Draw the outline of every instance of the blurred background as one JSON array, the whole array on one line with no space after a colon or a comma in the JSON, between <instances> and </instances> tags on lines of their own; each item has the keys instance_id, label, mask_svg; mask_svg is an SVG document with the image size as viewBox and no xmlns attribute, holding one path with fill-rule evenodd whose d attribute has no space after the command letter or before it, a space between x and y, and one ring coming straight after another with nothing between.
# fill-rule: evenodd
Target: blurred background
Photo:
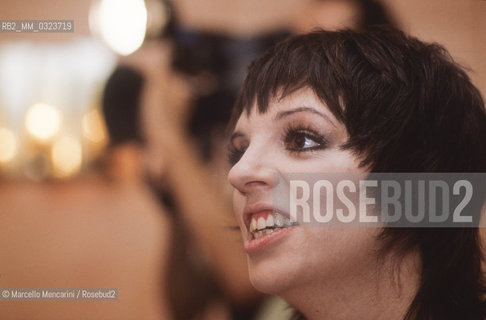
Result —
<instances>
[{"instance_id":1,"label":"blurred background","mask_svg":"<svg viewBox=\"0 0 486 320\"><path fill-rule=\"evenodd\" d=\"M349 28L364 29L373 24L390 24L425 41L438 42L448 49L456 61L467 68L474 84L486 95L486 1L478 0L231 0L83 0L0 0L0 20L74 20L74 33L0 33L0 288L119 288L119 298L116 302L84 301L0 301L1 319L260 319L284 319L289 313L283 304L254 292L247 278L246 261L231 212L231 190L225 180L227 165L223 132L236 93L249 63L270 45L290 34L308 31L317 26L328 29Z\"/></svg>"}]
</instances>

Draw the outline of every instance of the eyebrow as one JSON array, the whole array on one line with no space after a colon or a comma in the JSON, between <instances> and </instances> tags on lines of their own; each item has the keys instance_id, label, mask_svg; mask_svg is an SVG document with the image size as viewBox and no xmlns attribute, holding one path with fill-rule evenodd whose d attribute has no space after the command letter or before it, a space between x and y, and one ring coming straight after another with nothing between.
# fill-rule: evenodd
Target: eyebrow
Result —
<instances>
[{"instance_id":1,"label":"eyebrow","mask_svg":"<svg viewBox=\"0 0 486 320\"><path fill-rule=\"evenodd\" d=\"M330 117L325 114L318 111L313 108L304 106L286 111L278 112L274 119L275 120L281 120L281 119L296 113L303 112L310 112L320 116L330 123L336 128L337 128L336 124L330 119Z\"/></svg>"}]
</instances>

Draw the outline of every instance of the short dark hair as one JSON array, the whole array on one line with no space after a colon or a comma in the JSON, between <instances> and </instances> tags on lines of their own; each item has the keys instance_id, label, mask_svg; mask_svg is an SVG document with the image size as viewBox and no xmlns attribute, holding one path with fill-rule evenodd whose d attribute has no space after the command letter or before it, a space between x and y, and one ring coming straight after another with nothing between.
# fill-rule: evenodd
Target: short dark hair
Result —
<instances>
[{"instance_id":1,"label":"short dark hair","mask_svg":"<svg viewBox=\"0 0 486 320\"><path fill-rule=\"evenodd\" d=\"M486 172L486 113L481 95L462 68L457 65L443 47L437 44L424 43L395 29L380 27L362 31L317 31L303 35L294 36L276 45L251 64L235 105L230 126L233 127L243 111L249 113L255 105L261 113L266 112L271 98L281 99L301 88L311 88L320 100L327 105L335 117L345 125L350 138L342 148L351 150L362 160L360 164L374 172ZM484 297L485 290L481 268L482 256L477 228L415 228L384 228L381 237L387 250L395 249L400 254L417 249L422 259L421 284L405 318L410 319L484 319L486 315Z\"/></svg>"}]
</instances>

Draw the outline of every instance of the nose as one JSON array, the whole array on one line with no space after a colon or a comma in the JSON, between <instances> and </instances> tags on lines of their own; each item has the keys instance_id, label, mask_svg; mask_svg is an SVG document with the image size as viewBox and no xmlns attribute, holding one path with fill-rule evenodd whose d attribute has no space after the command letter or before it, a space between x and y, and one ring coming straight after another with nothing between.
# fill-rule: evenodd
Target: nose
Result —
<instances>
[{"instance_id":1,"label":"nose","mask_svg":"<svg viewBox=\"0 0 486 320\"><path fill-rule=\"evenodd\" d=\"M267 189L271 190L274 186L274 181L277 171L275 168L275 164L269 151L264 145L259 147L250 145L241 158L230 170L228 174L228 179L231 185L241 193L246 194L255 191L263 191Z\"/></svg>"}]
</instances>

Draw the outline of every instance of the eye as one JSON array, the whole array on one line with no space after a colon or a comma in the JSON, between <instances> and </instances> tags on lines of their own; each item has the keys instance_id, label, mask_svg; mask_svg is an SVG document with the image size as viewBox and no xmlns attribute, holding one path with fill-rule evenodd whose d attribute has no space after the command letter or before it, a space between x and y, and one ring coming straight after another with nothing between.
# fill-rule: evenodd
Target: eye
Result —
<instances>
[{"instance_id":1,"label":"eye","mask_svg":"<svg viewBox=\"0 0 486 320\"><path fill-rule=\"evenodd\" d=\"M228 148L228 162L229 162L231 166L233 166L240 160L243 155L245 151L245 149L238 149L231 145L229 145Z\"/></svg>"},{"instance_id":2,"label":"eye","mask_svg":"<svg viewBox=\"0 0 486 320\"><path fill-rule=\"evenodd\" d=\"M234 166L241 158L245 152L248 147L249 143L244 137L241 133L237 133L232 136L228 145L228 160L231 166Z\"/></svg>"},{"instance_id":3,"label":"eye","mask_svg":"<svg viewBox=\"0 0 486 320\"><path fill-rule=\"evenodd\" d=\"M284 140L285 146L287 150L294 152L300 152L316 150L322 149L326 148L328 143L325 138L318 134L314 132L314 130L306 128L289 128L286 132Z\"/></svg>"}]
</instances>

